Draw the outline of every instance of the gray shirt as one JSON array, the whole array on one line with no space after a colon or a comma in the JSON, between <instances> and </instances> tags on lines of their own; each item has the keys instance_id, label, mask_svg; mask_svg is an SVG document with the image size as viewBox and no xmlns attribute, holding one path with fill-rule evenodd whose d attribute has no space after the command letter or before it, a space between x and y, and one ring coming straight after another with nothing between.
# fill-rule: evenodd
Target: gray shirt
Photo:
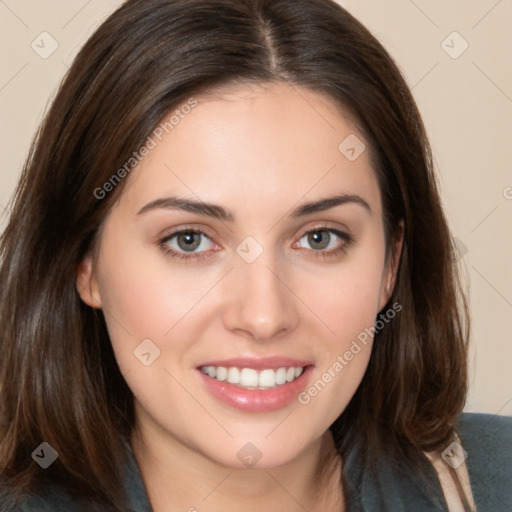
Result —
<instances>
[{"instance_id":1,"label":"gray shirt","mask_svg":"<svg viewBox=\"0 0 512 512\"><path fill-rule=\"evenodd\" d=\"M472 491L478 512L512 512L512 417L478 414L462 413L458 420L457 426L461 442L468 455L466 462ZM358 449L354 449L344 463L343 468L347 489L354 503L349 512L423 512L446 511L442 490L436 477L433 477L434 488L429 492L413 472L404 467L400 467L385 460L376 461L379 469L375 476L362 464ZM92 506L82 507L75 503L58 486L44 490L44 494L24 497L22 503L16 504L9 497L8 490L0 488L0 512L69 512L88 511L103 512L103 510ZM125 483L129 501L129 507L126 512L152 512L137 463L130 450L130 457L125 473ZM436 473L432 467L432 476Z\"/></svg>"}]
</instances>

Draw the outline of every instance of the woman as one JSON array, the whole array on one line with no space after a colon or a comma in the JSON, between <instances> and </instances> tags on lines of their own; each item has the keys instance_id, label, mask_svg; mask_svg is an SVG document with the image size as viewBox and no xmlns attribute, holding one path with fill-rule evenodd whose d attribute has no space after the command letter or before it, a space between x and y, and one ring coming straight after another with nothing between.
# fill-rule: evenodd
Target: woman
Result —
<instances>
[{"instance_id":1,"label":"woman","mask_svg":"<svg viewBox=\"0 0 512 512\"><path fill-rule=\"evenodd\" d=\"M306 510L507 510L512 502L507 486L510 470L510 419L462 414L466 392L467 308L459 287L450 236L437 192L429 145L414 101L394 62L369 32L331 0L128 0L93 35L76 58L38 134L21 177L9 223L2 239L0 473L2 477L2 510Z\"/></svg>"}]
</instances>

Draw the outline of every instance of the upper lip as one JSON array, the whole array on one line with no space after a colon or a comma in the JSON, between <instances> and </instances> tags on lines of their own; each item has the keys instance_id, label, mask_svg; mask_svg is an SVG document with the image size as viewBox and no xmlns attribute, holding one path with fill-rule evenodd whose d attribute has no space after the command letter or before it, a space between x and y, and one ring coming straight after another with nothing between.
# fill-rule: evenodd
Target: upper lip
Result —
<instances>
[{"instance_id":1,"label":"upper lip","mask_svg":"<svg viewBox=\"0 0 512 512\"><path fill-rule=\"evenodd\" d=\"M214 360L208 361L199 365L199 368L204 366L227 367L251 368L256 370L269 369L277 369L283 367L304 367L312 364L310 361L300 360L282 356L275 356L277 357L254 358L249 357L237 358L233 358L221 360Z\"/></svg>"}]
</instances>

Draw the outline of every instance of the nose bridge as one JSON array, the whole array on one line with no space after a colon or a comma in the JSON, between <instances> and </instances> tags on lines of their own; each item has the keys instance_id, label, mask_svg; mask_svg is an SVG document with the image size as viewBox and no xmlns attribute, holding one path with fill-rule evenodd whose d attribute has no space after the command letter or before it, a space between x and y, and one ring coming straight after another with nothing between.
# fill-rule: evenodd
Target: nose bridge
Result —
<instances>
[{"instance_id":1,"label":"nose bridge","mask_svg":"<svg viewBox=\"0 0 512 512\"><path fill-rule=\"evenodd\" d=\"M280 273L279 263L274 256L260 255L257 259L249 263L241 257L236 263L230 277L229 287L236 291L231 294L225 317L226 327L234 331L243 331L258 339L268 339L285 330L289 331L295 328L298 318L292 293L285 284L285 276Z\"/></svg>"}]
</instances>

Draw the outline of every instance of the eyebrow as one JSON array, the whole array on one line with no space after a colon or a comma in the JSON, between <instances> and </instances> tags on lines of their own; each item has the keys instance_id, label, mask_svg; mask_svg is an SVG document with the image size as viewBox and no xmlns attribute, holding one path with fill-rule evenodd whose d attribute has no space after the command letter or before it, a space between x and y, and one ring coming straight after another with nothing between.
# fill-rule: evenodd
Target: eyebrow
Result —
<instances>
[{"instance_id":1,"label":"eyebrow","mask_svg":"<svg viewBox=\"0 0 512 512\"><path fill-rule=\"evenodd\" d=\"M209 203L176 197L167 197L154 200L144 206L138 211L137 215L140 215L152 210L159 209L175 209L210 217L225 221L233 222L235 219L233 215L223 207Z\"/></svg>"},{"instance_id":2,"label":"eyebrow","mask_svg":"<svg viewBox=\"0 0 512 512\"><path fill-rule=\"evenodd\" d=\"M194 200L176 197L167 197L154 200L142 207L136 214L141 215L149 211L160 209L176 209L225 221L234 222L236 217L230 212L221 206ZM340 205L349 204L354 204L359 205L368 211L371 216L372 211L368 202L358 195L352 194L341 194L336 196L331 197L304 204L293 210L290 215L294 218L300 218L315 213L325 211Z\"/></svg>"},{"instance_id":3,"label":"eyebrow","mask_svg":"<svg viewBox=\"0 0 512 512\"><path fill-rule=\"evenodd\" d=\"M349 204L354 204L362 206L371 216L372 211L368 202L358 195L352 194L341 194L336 196L319 200L314 202L307 203L292 211L291 216L295 218L305 216L310 214L327 210L340 205Z\"/></svg>"}]
</instances>

